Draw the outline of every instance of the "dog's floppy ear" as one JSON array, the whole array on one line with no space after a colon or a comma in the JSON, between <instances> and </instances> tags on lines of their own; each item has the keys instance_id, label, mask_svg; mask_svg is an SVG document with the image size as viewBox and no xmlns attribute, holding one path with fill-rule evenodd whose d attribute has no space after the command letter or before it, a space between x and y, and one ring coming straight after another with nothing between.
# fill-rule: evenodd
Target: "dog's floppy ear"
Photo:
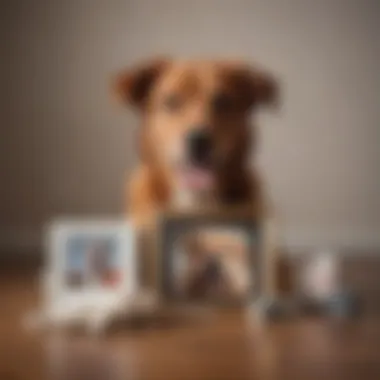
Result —
<instances>
[{"instance_id":1,"label":"dog's floppy ear","mask_svg":"<svg viewBox=\"0 0 380 380\"><path fill-rule=\"evenodd\" d=\"M261 106L277 108L280 102L279 84L276 78L263 70L240 64L236 64L229 67L229 76L231 81L235 87L241 104L246 110L250 110L252 107Z\"/></svg>"},{"instance_id":2,"label":"dog's floppy ear","mask_svg":"<svg viewBox=\"0 0 380 380\"><path fill-rule=\"evenodd\" d=\"M113 79L112 86L112 90L116 97L125 104L129 104L136 107L141 108L145 105L151 89L156 81L163 72L170 65L170 59L159 58L141 64L121 72Z\"/></svg>"}]
</instances>

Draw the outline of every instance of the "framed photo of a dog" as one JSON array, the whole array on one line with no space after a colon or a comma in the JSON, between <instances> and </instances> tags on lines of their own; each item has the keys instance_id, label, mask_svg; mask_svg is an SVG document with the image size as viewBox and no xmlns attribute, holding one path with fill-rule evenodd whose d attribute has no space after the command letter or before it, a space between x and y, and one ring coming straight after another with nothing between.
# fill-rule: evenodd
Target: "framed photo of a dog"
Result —
<instances>
[{"instance_id":1,"label":"framed photo of a dog","mask_svg":"<svg viewBox=\"0 0 380 380\"><path fill-rule=\"evenodd\" d=\"M159 244L161 268L159 268L161 293L164 300L169 303L210 305L215 306L244 306L252 303L261 296L264 272L261 251L261 232L260 223L248 213L236 213L232 215L224 212L210 213L184 213L172 212L167 214L161 219Z\"/></svg>"},{"instance_id":2,"label":"framed photo of a dog","mask_svg":"<svg viewBox=\"0 0 380 380\"><path fill-rule=\"evenodd\" d=\"M136 294L138 284L137 271L137 262L135 254L135 238L133 228L128 222L120 221L95 220L91 221L71 220L61 220L53 223L48 227L46 244L47 260L44 273L45 311L55 319L60 320L64 318L69 320L80 317L86 319L94 315L97 311L111 308L121 300L127 300Z\"/></svg>"}]
</instances>

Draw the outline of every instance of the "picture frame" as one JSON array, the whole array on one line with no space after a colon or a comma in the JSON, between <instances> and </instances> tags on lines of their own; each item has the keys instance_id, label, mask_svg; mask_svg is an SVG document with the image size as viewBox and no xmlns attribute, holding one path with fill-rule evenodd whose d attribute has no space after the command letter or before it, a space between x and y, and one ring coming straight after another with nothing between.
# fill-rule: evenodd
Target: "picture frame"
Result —
<instances>
[{"instance_id":1,"label":"picture frame","mask_svg":"<svg viewBox=\"0 0 380 380\"><path fill-rule=\"evenodd\" d=\"M128 300L133 298L138 290L138 283L135 233L130 222L125 220L116 221L98 220L72 220L66 219L54 221L46 230L46 261L43 273L44 305L44 313L52 322L57 321L78 319L83 320L99 313L107 314L107 310L115 309L121 302L125 304Z\"/></svg>"},{"instance_id":2,"label":"picture frame","mask_svg":"<svg viewBox=\"0 0 380 380\"><path fill-rule=\"evenodd\" d=\"M159 236L158 245L160 262L158 279L161 296L166 304L188 305L190 304L229 307L239 307L251 305L265 294L265 278L266 274L263 248L262 243L262 227L259 218L247 210L232 211L228 210L218 211L206 211L180 212L171 210L161 217L159 224ZM236 232L234 239L237 235L244 236L243 243L245 247L245 266L254 282L249 281L248 288L243 297L208 297L192 299L176 288L175 257L178 252L178 243L186 234L204 230L213 232L220 231L218 241L227 236L227 232Z\"/></svg>"},{"instance_id":3,"label":"picture frame","mask_svg":"<svg viewBox=\"0 0 380 380\"><path fill-rule=\"evenodd\" d=\"M336 253L325 250L305 254L297 260L296 281L297 297L303 305L317 305L323 303L331 297L342 292L343 281L342 280L342 262Z\"/></svg>"}]
</instances>

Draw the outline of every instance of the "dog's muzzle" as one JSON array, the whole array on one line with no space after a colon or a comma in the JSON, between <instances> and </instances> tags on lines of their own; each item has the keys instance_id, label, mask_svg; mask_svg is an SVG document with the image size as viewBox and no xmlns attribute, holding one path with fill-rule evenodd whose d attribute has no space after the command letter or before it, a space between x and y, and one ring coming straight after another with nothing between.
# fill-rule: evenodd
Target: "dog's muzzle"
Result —
<instances>
[{"instance_id":1,"label":"dog's muzzle","mask_svg":"<svg viewBox=\"0 0 380 380\"><path fill-rule=\"evenodd\" d=\"M210 134L205 127L201 127L191 131L186 138L186 145L187 155L191 165L199 167L208 167L211 165L212 139Z\"/></svg>"}]
</instances>

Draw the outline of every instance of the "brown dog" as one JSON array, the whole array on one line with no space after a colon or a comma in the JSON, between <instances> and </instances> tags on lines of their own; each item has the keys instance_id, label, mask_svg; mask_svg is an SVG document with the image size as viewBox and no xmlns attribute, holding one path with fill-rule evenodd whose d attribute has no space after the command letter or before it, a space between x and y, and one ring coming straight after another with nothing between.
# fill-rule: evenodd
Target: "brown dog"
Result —
<instances>
[{"instance_id":1,"label":"brown dog","mask_svg":"<svg viewBox=\"0 0 380 380\"><path fill-rule=\"evenodd\" d=\"M250 123L250 115L260 107L277 104L278 96L278 85L272 76L258 69L238 62L216 61L186 61L156 60L125 71L118 75L114 84L117 95L124 103L132 105L140 112L142 123L140 131L140 155L142 162L127 185L129 214L138 226L146 226L153 222L156 213L170 206L181 207L202 207L213 202L220 205L231 204L247 204L259 205L263 202L260 187L260 182L254 170L248 166L255 148L255 130Z\"/></svg>"}]
</instances>

